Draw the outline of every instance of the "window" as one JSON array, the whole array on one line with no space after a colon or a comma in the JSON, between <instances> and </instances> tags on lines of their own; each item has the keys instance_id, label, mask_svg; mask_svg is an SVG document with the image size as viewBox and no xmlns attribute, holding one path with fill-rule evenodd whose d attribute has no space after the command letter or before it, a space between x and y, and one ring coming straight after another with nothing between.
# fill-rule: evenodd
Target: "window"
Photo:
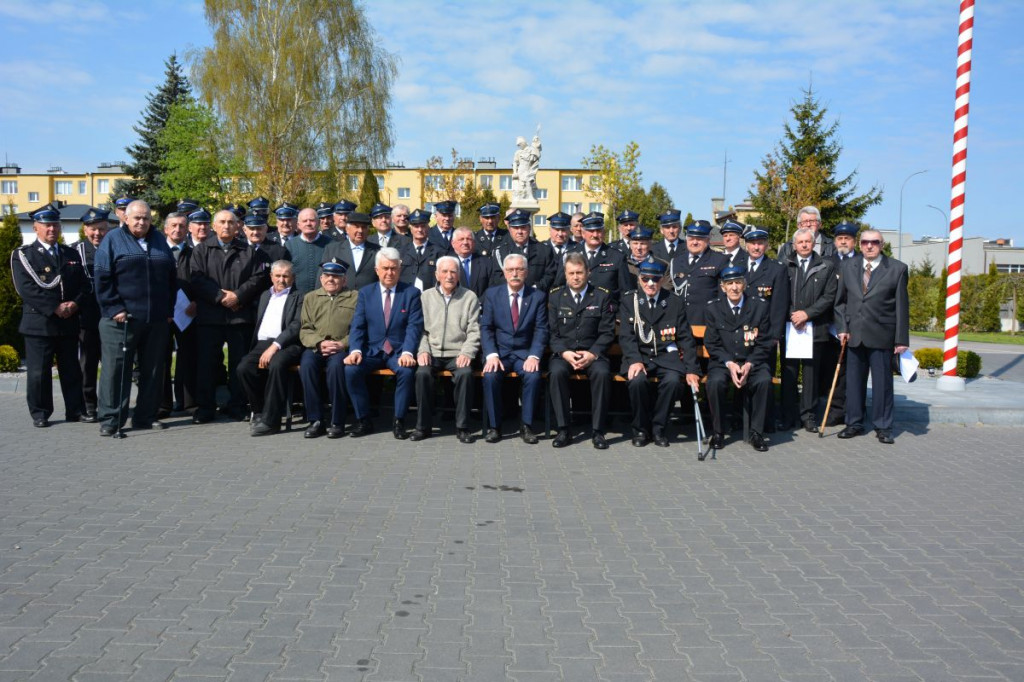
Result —
<instances>
[{"instance_id":1,"label":"window","mask_svg":"<svg viewBox=\"0 0 1024 682\"><path fill-rule=\"evenodd\" d=\"M245 194L249 194L253 192L253 182L251 179L247 179L243 178L238 180L238 188L239 192Z\"/></svg>"},{"instance_id":2,"label":"window","mask_svg":"<svg viewBox=\"0 0 1024 682\"><path fill-rule=\"evenodd\" d=\"M590 203L588 210L590 212L602 212L602 203Z\"/></svg>"},{"instance_id":3,"label":"window","mask_svg":"<svg viewBox=\"0 0 1024 682\"><path fill-rule=\"evenodd\" d=\"M97 182L97 193L104 194L108 194L110 190L110 183L109 179L98 179Z\"/></svg>"},{"instance_id":4,"label":"window","mask_svg":"<svg viewBox=\"0 0 1024 682\"><path fill-rule=\"evenodd\" d=\"M18 211L18 206L9 204L0 204L0 215L16 214Z\"/></svg>"},{"instance_id":5,"label":"window","mask_svg":"<svg viewBox=\"0 0 1024 682\"><path fill-rule=\"evenodd\" d=\"M561 205L561 211L570 214L576 213L581 211L581 203L577 202L563 202Z\"/></svg>"},{"instance_id":6,"label":"window","mask_svg":"<svg viewBox=\"0 0 1024 682\"><path fill-rule=\"evenodd\" d=\"M589 178L589 184L593 191L600 191L601 187L601 180L600 176L596 175L591 175Z\"/></svg>"},{"instance_id":7,"label":"window","mask_svg":"<svg viewBox=\"0 0 1024 682\"><path fill-rule=\"evenodd\" d=\"M428 213L433 213L434 209L434 203L436 202L425 202L424 205L423 210Z\"/></svg>"},{"instance_id":8,"label":"window","mask_svg":"<svg viewBox=\"0 0 1024 682\"><path fill-rule=\"evenodd\" d=\"M500 175L499 178L499 190L512 191L512 175Z\"/></svg>"},{"instance_id":9,"label":"window","mask_svg":"<svg viewBox=\"0 0 1024 682\"><path fill-rule=\"evenodd\" d=\"M444 188L444 178L440 175L426 175L424 178L424 184L425 188L440 191Z\"/></svg>"},{"instance_id":10,"label":"window","mask_svg":"<svg viewBox=\"0 0 1024 682\"><path fill-rule=\"evenodd\" d=\"M7 180L0 182L0 193L5 194L17 194L18 190L17 185L17 181Z\"/></svg>"},{"instance_id":11,"label":"window","mask_svg":"<svg viewBox=\"0 0 1024 682\"><path fill-rule=\"evenodd\" d=\"M493 189L493 175L488 174L486 175L480 175L478 179L479 179L479 189Z\"/></svg>"},{"instance_id":12,"label":"window","mask_svg":"<svg viewBox=\"0 0 1024 682\"><path fill-rule=\"evenodd\" d=\"M548 190L544 189L536 188L533 193L535 200L546 200L548 197Z\"/></svg>"},{"instance_id":13,"label":"window","mask_svg":"<svg viewBox=\"0 0 1024 682\"><path fill-rule=\"evenodd\" d=\"M348 176L347 183L348 191L354 192L359 190L359 180L358 176Z\"/></svg>"},{"instance_id":14,"label":"window","mask_svg":"<svg viewBox=\"0 0 1024 682\"><path fill-rule=\"evenodd\" d=\"M38 192L29 192L28 195L28 201L31 203L36 202L36 203L40 201Z\"/></svg>"},{"instance_id":15,"label":"window","mask_svg":"<svg viewBox=\"0 0 1024 682\"><path fill-rule=\"evenodd\" d=\"M233 183L232 178L222 178L220 182L222 191L228 193L232 191Z\"/></svg>"},{"instance_id":16,"label":"window","mask_svg":"<svg viewBox=\"0 0 1024 682\"><path fill-rule=\"evenodd\" d=\"M55 181L54 185L55 189L55 194L60 195L68 195L72 194L72 181Z\"/></svg>"},{"instance_id":17,"label":"window","mask_svg":"<svg viewBox=\"0 0 1024 682\"><path fill-rule=\"evenodd\" d=\"M397 195L399 199L408 199L411 197L411 193L410 188L406 187L399 187L397 191Z\"/></svg>"},{"instance_id":18,"label":"window","mask_svg":"<svg viewBox=\"0 0 1024 682\"><path fill-rule=\"evenodd\" d=\"M455 188L458 190L464 190L466 181L464 176L457 176L454 178L455 184Z\"/></svg>"},{"instance_id":19,"label":"window","mask_svg":"<svg viewBox=\"0 0 1024 682\"><path fill-rule=\"evenodd\" d=\"M539 214L535 214L533 218L533 222L534 226L543 226L547 225L547 217Z\"/></svg>"},{"instance_id":20,"label":"window","mask_svg":"<svg viewBox=\"0 0 1024 682\"><path fill-rule=\"evenodd\" d=\"M580 191L581 189L580 176L562 176L562 191Z\"/></svg>"},{"instance_id":21,"label":"window","mask_svg":"<svg viewBox=\"0 0 1024 682\"><path fill-rule=\"evenodd\" d=\"M375 175L376 183L377 181L378 189L382 190L385 186L385 179L383 175Z\"/></svg>"},{"instance_id":22,"label":"window","mask_svg":"<svg viewBox=\"0 0 1024 682\"><path fill-rule=\"evenodd\" d=\"M86 194L87 188L87 181L81 180L78 183L78 194L82 195Z\"/></svg>"}]
</instances>

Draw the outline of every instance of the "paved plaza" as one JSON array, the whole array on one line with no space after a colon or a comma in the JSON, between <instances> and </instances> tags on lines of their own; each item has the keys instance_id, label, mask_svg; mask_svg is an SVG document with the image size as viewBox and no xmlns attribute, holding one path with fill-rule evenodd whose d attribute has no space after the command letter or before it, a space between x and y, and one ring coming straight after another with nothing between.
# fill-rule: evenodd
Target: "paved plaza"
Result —
<instances>
[{"instance_id":1,"label":"paved plaza","mask_svg":"<svg viewBox=\"0 0 1024 682\"><path fill-rule=\"evenodd\" d=\"M254 440L243 422L197 426L177 418L165 432L134 432L122 441L99 437L96 426L57 424L45 431L31 428L22 393L0 392L0 516L0 681L17 680L476 680L808 680L1024 680L1024 450L1019 427L911 423L888 448L870 437L844 441L800 432L774 441L765 455L733 441L712 461L697 463L691 433L670 449L634 448L617 433L610 451L594 451L587 440L560 451L509 439L498 445L460 445L451 434L417 443L397 442L387 433L360 439L303 441L300 432Z\"/></svg>"}]
</instances>

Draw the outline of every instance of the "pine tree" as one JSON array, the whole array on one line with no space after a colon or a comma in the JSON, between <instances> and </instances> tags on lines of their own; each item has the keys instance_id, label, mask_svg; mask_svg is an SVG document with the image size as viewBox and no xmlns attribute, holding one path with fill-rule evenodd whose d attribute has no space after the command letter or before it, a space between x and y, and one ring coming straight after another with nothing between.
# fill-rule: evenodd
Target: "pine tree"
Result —
<instances>
[{"instance_id":1,"label":"pine tree","mask_svg":"<svg viewBox=\"0 0 1024 682\"><path fill-rule=\"evenodd\" d=\"M174 53L165 62L165 79L155 92L147 96L147 104L140 121L133 129L139 136L139 142L125 149L134 161L125 167L125 172L135 179L134 186L121 186L125 189L134 188L133 196L143 199L162 214L173 210L173 204L162 203L158 197L161 184L162 158L159 137L167 122L172 105L185 101L191 96L191 87Z\"/></svg>"},{"instance_id":2,"label":"pine tree","mask_svg":"<svg viewBox=\"0 0 1024 682\"><path fill-rule=\"evenodd\" d=\"M380 191L376 177L368 167L364 173L360 188L360 193L357 210L364 213L368 214L374 205L380 202Z\"/></svg>"},{"instance_id":3,"label":"pine tree","mask_svg":"<svg viewBox=\"0 0 1024 682\"><path fill-rule=\"evenodd\" d=\"M844 220L860 220L869 208L882 202L882 190L875 185L865 194L857 194L856 170L843 177L836 176L842 146L837 138L839 122L826 123L827 110L814 95L813 89L803 90L803 99L791 107L793 121L784 123L784 135L773 151L764 158L762 172L755 171L752 195L754 207L760 214L756 224L769 228L772 244L780 244L789 238L789 229L795 222L796 212L805 205L816 205L821 212L823 230L828 232L833 225Z\"/></svg>"},{"instance_id":4,"label":"pine tree","mask_svg":"<svg viewBox=\"0 0 1024 682\"><path fill-rule=\"evenodd\" d=\"M21 300L14 287L10 265L12 252L23 244L17 215L13 212L13 205L9 204L9 213L4 216L0 230L0 345L11 345L23 355L24 351L23 337L18 331L21 314Z\"/></svg>"}]
</instances>

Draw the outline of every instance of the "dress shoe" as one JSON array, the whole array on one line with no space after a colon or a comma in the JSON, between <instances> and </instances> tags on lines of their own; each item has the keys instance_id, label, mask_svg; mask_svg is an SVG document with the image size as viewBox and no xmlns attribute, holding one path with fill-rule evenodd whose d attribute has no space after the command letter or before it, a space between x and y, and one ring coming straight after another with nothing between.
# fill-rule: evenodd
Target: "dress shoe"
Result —
<instances>
[{"instance_id":1,"label":"dress shoe","mask_svg":"<svg viewBox=\"0 0 1024 682\"><path fill-rule=\"evenodd\" d=\"M162 408L157 411L156 415L156 419L160 420L169 418L172 414L172 410L168 408Z\"/></svg>"},{"instance_id":2,"label":"dress shoe","mask_svg":"<svg viewBox=\"0 0 1024 682\"><path fill-rule=\"evenodd\" d=\"M332 424L326 428L326 435L328 439L337 439L343 437L345 434L345 429L343 425L336 425Z\"/></svg>"},{"instance_id":3,"label":"dress shoe","mask_svg":"<svg viewBox=\"0 0 1024 682\"><path fill-rule=\"evenodd\" d=\"M39 428L46 428L50 426L50 423L47 418L37 418L33 420L33 426Z\"/></svg>"},{"instance_id":4,"label":"dress shoe","mask_svg":"<svg viewBox=\"0 0 1024 682\"><path fill-rule=\"evenodd\" d=\"M845 416L842 414L834 414L830 414L826 421L826 426L831 427L842 425L845 423Z\"/></svg>"},{"instance_id":5,"label":"dress shoe","mask_svg":"<svg viewBox=\"0 0 1024 682\"><path fill-rule=\"evenodd\" d=\"M355 438L362 437L373 433L373 429L372 422L367 419L362 419L356 421L351 430L350 435Z\"/></svg>"},{"instance_id":6,"label":"dress shoe","mask_svg":"<svg viewBox=\"0 0 1024 682\"><path fill-rule=\"evenodd\" d=\"M749 440L751 446L758 452L765 452L768 450L768 446L762 435L757 432L751 432Z\"/></svg>"},{"instance_id":7,"label":"dress shoe","mask_svg":"<svg viewBox=\"0 0 1024 682\"><path fill-rule=\"evenodd\" d=\"M530 426L523 424L520 429L520 436L523 442L530 445L538 444L538 438L533 432Z\"/></svg>"},{"instance_id":8,"label":"dress shoe","mask_svg":"<svg viewBox=\"0 0 1024 682\"><path fill-rule=\"evenodd\" d=\"M304 438L316 438L326 434L326 428L323 423L324 422L318 420L311 423L304 432Z\"/></svg>"},{"instance_id":9,"label":"dress shoe","mask_svg":"<svg viewBox=\"0 0 1024 682\"><path fill-rule=\"evenodd\" d=\"M100 427L100 435L103 437L110 437L114 435L117 431L117 427L109 424L105 424Z\"/></svg>"},{"instance_id":10,"label":"dress shoe","mask_svg":"<svg viewBox=\"0 0 1024 682\"><path fill-rule=\"evenodd\" d=\"M606 450L609 446L604 434L599 432L594 432L592 439L592 443L594 448L600 450Z\"/></svg>"},{"instance_id":11,"label":"dress shoe","mask_svg":"<svg viewBox=\"0 0 1024 682\"><path fill-rule=\"evenodd\" d=\"M485 437L485 442L493 444L502 441L502 434L496 429L492 428L487 430Z\"/></svg>"},{"instance_id":12,"label":"dress shoe","mask_svg":"<svg viewBox=\"0 0 1024 682\"><path fill-rule=\"evenodd\" d=\"M566 446L571 442L571 438L568 429L560 429L552 441L552 447L557 448L562 448Z\"/></svg>"},{"instance_id":13,"label":"dress shoe","mask_svg":"<svg viewBox=\"0 0 1024 682\"><path fill-rule=\"evenodd\" d=\"M459 441L464 444L469 444L473 443L475 439L471 433L468 429L458 429L457 432L457 436Z\"/></svg>"},{"instance_id":14,"label":"dress shoe","mask_svg":"<svg viewBox=\"0 0 1024 682\"><path fill-rule=\"evenodd\" d=\"M723 449L724 445L724 435L720 433L716 433L710 437L709 445L710 449L716 450Z\"/></svg>"},{"instance_id":15,"label":"dress shoe","mask_svg":"<svg viewBox=\"0 0 1024 682\"><path fill-rule=\"evenodd\" d=\"M887 444L894 444L894 439L890 431L886 430L877 430L877 438L880 443Z\"/></svg>"},{"instance_id":16,"label":"dress shoe","mask_svg":"<svg viewBox=\"0 0 1024 682\"><path fill-rule=\"evenodd\" d=\"M634 447L644 447L648 444L649 440L648 434L643 431L639 431L634 433L633 437L631 442Z\"/></svg>"},{"instance_id":17,"label":"dress shoe","mask_svg":"<svg viewBox=\"0 0 1024 682\"><path fill-rule=\"evenodd\" d=\"M424 440L430 437L430 431L425 431L417 428L412 431L408 439L415 442Z\"/></svg>"},{"instance_id":18,"label":"dress shoe","mask_svg":"<svg viewBox=\"0 0 1024 682\"><path fill-rule=\"evenodd\" d=\"M408 439L409 435L405 428L404 423L399 419L395 419L393 426L393 434L395 439L402 440Z\"/></svg>"},{"instance_id":19,"label":"dress shoe","mask_svg":"<svg viewBox=\"0 0 1024 682\"><path fill-rule=\"evenodd\" d=\"M201 412L198 410L193 414L192 421L195 424L203 424L212 422L215 418L214 414L206 412Z\"/></svg>"},{"instance_id":20,"label":"dress shoe","mask_svg":"<svg viewBox=\"0 0 1024 682\"><path fill-rule=\"evenodd\" d=\"M657 431L654 434L654 442L656 446L666 448L670 446L670 443L668 438L663 432Z\"/></svg>"},{"instance_id":21,"label":"dress shoe","mask_svg":"<svg viewBox=\"0 0 1024 682\"><path fill-rule=\"evenodd\" d=\"M806 432L812 433L816 433L818 430L818 426L816 422L813 418L803 420L803 427Z\"/></svg>"},{"instance_id":22,"label":"dress shoe","mask_svg":"<svg viewBox=\"0 0 1024 682\"><path fill-rule=\"evenodd\" d=\"M861 427L853 426L848 426L838 433L838 438L843 439L848 439L863 435L864 431Z\"/></svg>"},{"instance_id":23,"label":"dress shoe","mask_svg":"<svg viewBox=\"0 0 1024 682\"><path fill-rule=\"evenodd\" d=\"M233 408L229 408L222 410L222 414L232 421L242 421L246 418L246 413L240 408L235 407Z\"/></svg>"},{"instance_id":24,"label":"dress shoe","mask_svg":"<svg viewBox=\"0 0 1024 682\"><path fill-rule=\"evenodd\" d=\"M140 423L133 422L131 426L132 430L162 430L166 429L166 425L159 421L152 421L154 422Z\"/></svg>"},{"instance_id":25,"label":"dress shoe","mask_svg":"<svg viewBox=\"0 0 1024 682\"><path fill-rule=\"evenodd\" d=\"M76 421L80 423L88 423L86 424L98 423L98 418L95 412L89 413L88 411L87 413L80 415L75 419L71 419L68 421Z\"/></svg>"},{"instance_id":26,"label":"dress shoe","mask_svg":"<svg viewBox=\"0 0 1024 682\"><path fill-rule=\"evenodd\" d=\"M281 429L280 425L269 425L262 422L255 422L252 427L250 433L251 436L256 437L270 435L279 433Z\"/></svg>"}]
</instances>

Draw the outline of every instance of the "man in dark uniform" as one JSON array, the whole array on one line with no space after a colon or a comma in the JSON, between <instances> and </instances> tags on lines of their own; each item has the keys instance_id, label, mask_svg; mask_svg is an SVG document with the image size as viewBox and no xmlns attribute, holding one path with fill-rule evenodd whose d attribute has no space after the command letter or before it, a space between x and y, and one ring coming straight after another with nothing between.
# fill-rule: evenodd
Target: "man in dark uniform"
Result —
<instances>
[{"instance_id":1,"label":"man in dark uniform","mask_svg":"<svg viewBox=\"0 0 1024 682\"><path fill-rule=\"evenodd\" d=\"M652 244L651 251L654 257L667 263L671 263L677 254L685 250L685 243L680 239L679 234L681 230L681 211L674 209L670 209L663 214L658 216L659 226L663 239L656 241Z\"/></svg>"},{"instance_id":2,"label":"man in dark uniform","mask_svg":"<svg viewBox=\"0 0 1024 682\"><path fill-rule=\"evenodd\" d=\"M125 225L125 213L129 204L135 200L134 197L123 195L115 200L114 204L115 215L117 219L119 227Z\"/></svg>"},{"instance_id":3,"label":"man in dark uniform","mask_svg":"<svg viewBox=\"0 0 1024 682\"><path fill-rule=\"evenodd\" d=\"M183 213L187 216L192 213L199 210L201 207L197 200L187 198L183 198L178 201L176 205L176 211Z\"/></svg>"},{"instance_id":4,"label":"man in dark uniform","mask_svg":"<svg viewBox=\"0 0 1024 682\"><path fill-rule=\"evenodd\" d=\"M81 421L88 423L95 423L98 403L97 390L97 380L101 349L99 330L100 310L94 294L83 297L80 314L81 331L79 335L80 347L80 355L79 359L83 378L83 390L85 405L85 414ZM73 245L79 255L92 290L95 252L109 228L108 211L91 208L81 217L84 238Z\"/></svg>"},{"instance_id":5,"label":"man in dark uniform","mask_svg":"<svg viewBox=\"0 0 1024 682\"><path fill-rule=\"evenodd\" d=\"M569 374L576 372L586 372L591 392L592 442L596 449L607 449L608 445L604 435L611 390L611 371L607 352L615 338L615 307L608 291L587 285L588 272L585 255L577 252L567 254L564 266L566 285L554 288L548 299L549 346L552 354L549 364L549 385L557 430L552 446L558 449L571 443L569 401Z\"/></svg>"},{"instance_id":6,"label":"man in dark uniform","mask_svg":"<svg viewBox=\"0 0 1024 682\"><path fill-rule=\"evenodd\" d=\"M236 203L229 203L222 206L221 210L227 211L234 215L240 227L247 212L246 208L240 204ZM246 242L240 228L235 238L242 243Z\"/></svg>"},{"instance_id":7,"label":"man in dark uniform","mask_svg":"<svg viewBox=\"0 0 1024 682\"><path fill-rule=\"evenodd\" d=\"M616 305L622 294L631 287L625 256L620 252L603 243L604 225L604 215L599 212L592 212L583 218L584 253L587 258L589 274L588 282L591 286L606 289L610 294Z\"/></svg>"},{"instance_id":8,"label":"man in dark uniform","mask_svg":"<svg viewBox=\"0 0 1024 682\"><path fill-rule=\"evenodd\" d=\"M344 240L345 236L344 229L337 229L335 225L334 216L334 208L335 204L328 202L319 202L314 208L320 233L333 240Z\"/></svg>"},{"instance_id":9,"label":"man in dark uniform","mask_svg":"<svg viewBox=\"0 0 1024 682\"><path fill-rule=\"evenodd\" d=\"M251 249L264 261L266 268L278 260L290 260L286 247L267 240L267 232L268 228L266 214L247 214L243 220L245 239Z\"/></svg>"},{"instance_id":10,"label":"man in dark uniform","mask_svg":"<svg viewBox=\"0 0 1024 682\"><path fill-rule=\"evenodd\" d=\"M189 248L193 248L210 237L210 229L211 215L205 210L200 208L188 214L188 233L187 241Z\"/></svg>"},{"instance_id":11,"label":"man in dark uniform","mask_svg":"<svg viewBox=\"0 0 1024 682\"><path fill-rule=\"evenodd\" d=\"M248 209L248 213L252 215L258 215L268 219L269 215L269 200L264 197L260 196L249 201L246 205Z\"/></svg>"},{"instance_id":12,"label":"man in dark uniform","mask_svg":"<svg viewBox=\"0 0 1024 682\"><path fill-rule=\"evenodd\" d=\"M333 223L334 231L329 233L332 238L336 240L343 240L347 238L347 224L348 216L356 210L357 206L354 202L344 199L333 205L333 211L331 217Z\"/></svg>"},{"instance_id":13,"label":"man in dark uniform","mask_svg":"<svg viewBox=\"0 0 1024 682\"><path fill-rule=\"evenodd\" d=\"M11 269L16 291L22 299L22 316L18 331L24 336L27 374L26 398L34 426L44 428L50 425L49 418L54 409L52 390L52 366L56 356L67 421L82 421L86 411L83 395L81 367L78 362L78 350L81 308L86 297L91 295L89 281L77 250L57 243L61 228L59 209L48 204L30 214L37 240L14 250L11 256Z\"/></svg>"},{"instance_id":14,"label":"man in dark uniform","mask_svg":"<svg viewBox=\"0 0 1024 682\"><path fill-rule=\"evenodd\" d=\"M454 231L452 242L452 256L459 260L459 281L461 286L471 290L476 294L478 299L482 302L484 293L490 287L500 283L503 279L502 271L492 254L485 256L474 253L475 242L472 231L468 228L459 228Z\"/></svg>"},{"instance_id":15,"label":"man in dark uniform","mask_svg":"<svg viewBox=\"0 0 1024 682\"><path fill-rule=\"evenodd\" d=\"M629 243L629 255L627 259L627 268L629 272L631 280L635 280L639 273L639 266L646 261L648 255L650 255L653 232L643 226L637 225L633 229L628 235Z\"/></svg>"},{"instance_id":16,"label":"man in dark uniform","mask_svg":"<svg viewBox=\"0 0 1024 682\"><path fill-rule=\"evenodd\" d=\"M571 217L562 211L547 217L548 221L550 238L540 244L552 251L552 258L556 266L556 275L552 286L565 286L565 273L563 265L569 253L583 251L582 243L571 241L570 234Z\"/></svg>"},{"instance_id":17,"label":"man in dark uniform","mask_svg":"<svg viewBox=\"0 0 1024 682\"><path fill-rule=\"evenodd\" d=\"M197 365L196 326L190 323L182 330L175 321L170 327L170 335L165 362L163 396L158 418L163 418L174 412L180 412L194 408L197 376ZM183 311L188 318L194 318L198 310L190 284L190 266L193 249L188 242L188 216L178 211L170 213L165 219L163 231L169 248L176 262L177 281L179 296L184 296L189 302ZM177 361L172 363L172 356L176 351ZM175 373L172 382L172 364Z\"/></svg>"},{"instance_id":18,"label":"man in dark uniform","mask_svg":"<svg viewBox=\"0 0 1024 682\"><path fill-rule=\"evenodd\" d=\"M401 282L414 285L422 292L430 289L435 285L436 269L437 260L444 255L444 251L438 246L428 240L430 214L420 209L416 209L409 216L409 241L399 250L402 258Z\"/></svg>"},{"instance_id":19,"label":"man in dark uniform","mask_svg":"<svg viewBox=\"0 0 1024 682\"><path fill-rule=\"evenodd\" d=\"M689 386L699 386L695 344L686 317L683 301L661 286L667 269L664 263L649 256L640 266L636 289L624 293L618 312L619 342L623 352L621 372L627 379L632 413L632 445L644 448L652 438L658 447L669 447L667 429L671 410L683 379ZM658 378L656 385L649 381Z\"/></svg>"},{"instance_id":20,"label":"man in dark uniform","mask_svg":"<svg viewBox=\"0 0 1024 682\"><path fill-rule=\"evenodd\" d=\"M528 264L526 286L535 288L546 293L551 289L557 274L557 267L552 252L531 236L531 213L522 209L517 209L507 217L510 240L495 250L495 259L501 265L505 257L513 253L526 256Z\"/></svg>"},{"instance_id":21,"label":"man in dark uniform","mask_svg":"<svg viewBox=\"0 0 1024 682\"><path fill-rule=\"evenodd\" d=\"M323 254L323 263L335 258L347 264L347 287L357 291L363 287L377 281L374 259L381 247L367 240L371 220L367 214L359 212L351 212L346 215L346 240L335 242L327 246Z\"/></svg>"},{"instance_id":22,"label":"man in dark uniform","mask_svg":"<svg viewBox=\"0 0 1024 682\"><path fill-rule=\"evenodd\" d=\"M720 228L723 244L721 253L728 258L729 265L745 265L748 258L747 254L740 245L740 239L744 232L745 227L740 223L733 221L726 221Z\"/></svg>"},{"instance_id":23,"label":"man in dark uniform","mask_svg":"<svg viewBox=\"0 0 1024 682\"><path fill-rule=\"evenodd\" d=\"M368 241L382 247L392 247L401 251L404 245L412 239L398 233L393 229L391 221L392 208L379 202L370 209L370 218L375 232L368 237Z\"/></svg>"},{"instance_id":24,"label":"man in dark uniform","mask_svg":"<svg viewBox=\"0 0 1024 682\"><path fill-rule=\"evenodd\" d=\"M497 248L510 240L508 231L498 227L500 210L499 203L486 203L478 209L481 228L475 235L475 254L483 256L492 256Z\"/></svg>"},{"instance_id":25,"label":"man in dark uniform","mask_svg":"<svg viewBox=\"0 0 1024 682\"><path fill-rule=\"evenodd\" d=\"M835 254L835 243L821 231L822 223L819 209L813 206L804 206L797 214L797 229L805 227L813 229L815 233L814 251L825 258L832 258ZM779 248L777 259L784 264L793 252L793 243L789 240Z\"/></svg>"},{"instance_id":26,"label":"man in dark uniform","mask_svg":"<svg viewBox=\"0 0 1024 682\"><path fill-rule=\"evenodd\" d=\"M718 282L720 273L728 264L727 257L709 248L711 226L709 222L704 220L698 220L686 227L686 250L676 256L670 265L669 273L676 293L684 298L688 320L691 325L704 325L704 310L710 300L718 297Z\"/></svg>"},{"instance_id":27,"label":"man in dark uniform","mask_svg":"<svg viewBox=\"0 0 1024 682\"><path fill-rule=\"evenodd\" d=\"M284 202L274 210L276 221L275 229L268 232L266 240L284 246L289 239L296 234L297 226L298 207L287 202Z\"/></svg>"},{"instance_id":28,"label":"man in dark uniform","mask_svg":"<svg viewBox=\"0 0 1024 682\"><path fill-rule=\"evenodd\" d=\"M628 234L638 225L639 216L636 212L629 210L622 210L616 217L619 233L619 238L613 241L609 247L622 253L624 257L628 257L630 253Z\"/></svg>"},{"instance_id":29,"label":"man in dark uniform","mask_svg":"<svg viewBox=\"0 0 1024 682\"><path fill-rule=\"evenodd\" d=\"M454 223L455 215L458 204L454 201L447 200L434 203L436 225L430 231L428 239L444 251L445 255L450 255L452 250L451 241L454 231Z\"/></svg>"},{"instance_id":30,"label":"man in dark uniform","mask_svg":"<svg viewBox=\"0 0 1024 682\"><path fill-rule=\"evenodd\" d=\"M774 376L779 345L784 337L789 312L790 296L789 278L786 267L766 255L768 245L769 233L765 230L752 225L745 235L747 256L746 269L747 290L753 296L757 296L768 302L771 327L767 334L774 341L767 364ZM769 403L766 415L765 429L770 432L774 428L776 417L779 413L775 408L774 390L769 393Z\"/></svg>"},{"instance_id":31,"label":"man in dark uniform","mask_svg":"<svg viewBox=\"0 0 1024 682\"><path fill-rule=\"evenodd\" d=\"M730 384L745 391L744 396L750 415L750 429L749 442L756 451L765 452L768 448L763 436L769 395L772 388L771 371L767 363L774 341L767 332L771 327L769 305L762 299L744 294L746 288L745 267L731 266L723 269L720 276L722 295L707 304L704 345L710 357L707 378L707 394L713 422L712 448L719 449L723 448L725 431L723 427L727 389Z\"/></svg>"},{"instance_id":32,"label":"man in dark uniform","mask_svg":"<svg viewBox=\"0 0 1024 682\"><path fill-rule=\"evenodd\" d=\"M837 426L845 423L846 387L846 372L847 364L844 358L839 367L838 378L835 374L835 368L840 361L841 345L837 336L835 325L833 324L830 331L823 359L824 370L821 374L820 392L827 397L832 391L832 400L825 426ZM860 225L852 222L842 222L834 227L835 262L837 275L843 261L857 256L856 243ZM834 392L832 388L833 378L835 382Z\"/></svg>"}]
</instances>

